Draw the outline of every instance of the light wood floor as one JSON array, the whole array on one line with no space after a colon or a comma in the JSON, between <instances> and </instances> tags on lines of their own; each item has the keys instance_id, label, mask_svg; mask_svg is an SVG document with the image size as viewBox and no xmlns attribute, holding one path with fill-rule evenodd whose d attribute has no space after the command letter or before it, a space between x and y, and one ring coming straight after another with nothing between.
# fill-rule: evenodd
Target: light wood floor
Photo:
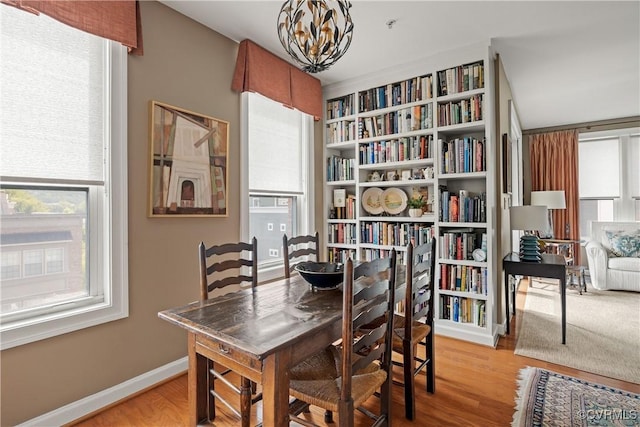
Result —
<instances>
[{"instance_id":1,"label":"light wood floor","mask_svg":"<svg viewBox=\"0 0 640 427\"><path fill-rule=\"evenodd\" d=\"M630 391L640 394L640 384L629 383L533 359L514 355L515 337L513 331L510 336L501 338L496 349L442 337L436 335L436 394L429 394L424 391L425 383L424 374L417 377L417 417L413 423L404 418L403 392L401 387L394 385L393 396L394 401L392 425L400 427L410 425L429 426L510 426L514 409L514 400L516 393L516 378L520 369L526 366L536 366L587 380ZM185 374L111 407L74 425L79 427L104 426L186 426L188 410L187 391L187 376ZM237 418L221 407L215 421L215 426L233 426L240 425ZM523 306L527 285L521 284L517 300L518 315L516 320L520 320L520 311ZM323 411L313 408L310 417L322 426ZM356 426L370 426L368 418L360 414L356 416ZM254 421L259 423L260 403L252 411ZM372 398L367 403L371 409L377 410L377 398ZM512 331L516 328L512 321Z\"/></svg>"}]
</instances>

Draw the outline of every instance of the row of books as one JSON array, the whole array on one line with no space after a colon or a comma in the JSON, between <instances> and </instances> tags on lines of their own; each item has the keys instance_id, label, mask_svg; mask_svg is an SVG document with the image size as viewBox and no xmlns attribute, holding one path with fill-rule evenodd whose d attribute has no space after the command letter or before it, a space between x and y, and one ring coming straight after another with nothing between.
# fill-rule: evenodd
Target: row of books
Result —
<instances>
[{"instance_id":1,"label":"row of books","mask_svg":"<svg viewBox=\"0 0 640 427\"><path fill-rule=\"evenodd\" d=\"M440 221L447 222L486 222L486 192L477 195L470 194L467 190L460 190L454 193L450 192L445 188L441 188L440 208L439 215Z\"/></svg>"},{"instance_id":2,"label":"row of books","mask_svg":"<svg viewBox=\"0 0 640 427\"><path fill-rule=\"evenodd\" d=\"M348 141L355 140L356 136L356 121L341 121L327 124L326 143L329 144Z\"/></svg>"},{"instance_id":3,"label":"row of books","mask_svg":"<svg viewBox=\"0 0 640 427\"><path fill-rule=\"evenodd\" d=\"M487 274L487 268L483 267L476 267L461 265L456 265L440 264L440 275L439 288L441 289L485 295L488 293Z\"/></svg>"},{"instance_id":4,"label":"row of books","mask_svg":"<svg viewBox=\"0 0 640 427\"><path fill-rule=\"evenodd\" d=\"M433 107L431 103L424 105L419 105L390 112L379 116L375 116L360 118L358 126L359 138L364 138L382 136L418 130L431 129L433 126Z\"/></svg>"},{"instance_id":5,"label":"row of books","mask_svg":"<svg viewBox=\"0 0 640 427\"><path fill-rule=\"evenodd\" d=\"M339 181L354 180L355 160L356 159L344 158L334 155L327 158L327 181Z\"/></svg>"},{"instance_id":6,"label":"row of books","mask_svg":"<svg viewBox=\"0 0 640 427\"><path fill-rule=\"evenodd\" d=\"M440 295L439 318L461 323L471 323L477 326L486 327L486 301L445 295Z\"/></svg>"},{"instance_id":7,"label":"row of books","mask_svg":"<svg viewBox=\"0 0 640 427\"><path fill-rule=\"evenodd\" d=\"M433 140L433 135L422 135L409 137L365 143L359 145L359 161L361 165L368 164L379 164L383 163L432 158Z\"/></svg>"},{"instance_id":8,"label":"row of books","mask_svg":"<svg viewBox=\"0 0 640 427\"><path fill-rule=\"evenodd\" d=\"M391 251L386 249L363 248L361 251L361 261L371 261L377 259L389 257ZM406 252L402 253L397 253L397 264L401 264L406 265Z\"/></svg>"},{"instance_id":9,"label":"row of books","mask_svg":"<svg viewBox=\"0 0 640 427\"><path fill-rule=\"evenodd\" d=\"M432 89L433 85L432 75L427 75L419 77L366 90L359 93L359 103L360 111L368 111L429 99L433 97Z\"/></svg>"},{"instance_id":10,"label":"row of books","mask_svg":"<svg viewBox=\"0 0 640 427\"><path fill-rule=\"evenodd\" d=\"M466 99L446 103L438 104L438 126L446 126L479 121L483 119L483 94L478 94Z\"/></svg>"},{"instance_id":11,"label":"row of books","mask_svg":"<svg viewBox=\"0 0 640 427\"><path fill-rule=\"evenodd\" d=\"M472 254L474 250L482 247L483 243L486 249L486 233L482 233L476 232L472 229L466 229L463 231L448 231L439 236L438 241L440 258L444 259L461 260L473 260Z\"/></svg>"},{"instance_id":12,"label":"row of books","mask_svg":"<svg viewBox=\"0 0 640 427\"><path fill-rule=\"evenodd\" d=\"M352 258L350 259L355 259L355 250L351 249L335 248L328 248L327 255L328 262L333 263L345 263L347 259Z\"/></svg>"},{"instance_id":13,"label":"row of books","mask_svg":"<svg viewBox=\"0 0 640 427\"><path fill-rule=\"evenodd\" d=\"M464 65L451 68L438 72L438 96L444 96L484 87L484 67L482 62Z\"/></svg>"},{"instance_id":14,"label":"row of books","mask_svg":"<svg viewBox=\"0 0 640 427\"><path fill-rule=\"evenodd\" d=\"M346 189L334 189L333 194L333 202L332 206L333 212L330 212L330 218L335 219L356 219L356 209L357 207L355 194L346 194Z\"/></svg>"},{"instance_id":15,"label":"row of books","mask_svg":"<svg viewBox=\"0 0 640 427\"><path fill-rule=\"evenodd\" d=\"M335 224L328 224L328 243L352 244L356 244L357 229L355 224L341 223Z\"/></svg>"},{"instance_id":16,"label":"row of books","mask_svg":"<svg viewBox=\"0 0 640 427\"><path fill-rule=\"evenodd\" d=\"M352 115L356 112L354 110L355 106L353 100L354 96L352 94L341 98L328 101L326 106L327 110L327 119L333 119L340 118L345 116Z\"/></svg>"},{"instance_id":17,"label":"row of books","mask_svg":"<svg viewBox=\"0 0 640 427\"><path fill-rule=\"evenodd\" d=\"M445 142L439 139L439 144L441 148L441 173L461 173L486 171L486 138L480 139L469 137L464 137L455 139Z\"/></svg>"},{"instance_id":18,"label":"row of books","mask_svg":"<svg viewBox=\"0 0 640 427\"><path fill-rule=\"evenodd\" d=\"M406 246L410 241L417 245L424 244L430 240L434 234L434 228L428 225L421 223L390 223L379 221L373 222L365 222L361 223L361 232L360 237L361 243L395 246Z\"/></svg>"}]
</instances>

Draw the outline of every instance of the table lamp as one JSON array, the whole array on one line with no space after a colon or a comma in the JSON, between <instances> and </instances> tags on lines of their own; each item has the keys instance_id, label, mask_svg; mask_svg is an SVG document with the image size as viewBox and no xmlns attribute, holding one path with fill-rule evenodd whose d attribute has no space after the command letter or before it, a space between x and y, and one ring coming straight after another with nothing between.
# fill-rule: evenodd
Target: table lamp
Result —
<instances>
[{"instance_id":1,"label":"table lamp","mask_svg":"<svg viewBox=\"0 0 640 427\"><path fill-rule=\"evenodd\" d=\"M510 208L510 226L511 230L524 230L525 234L520 239L520 248L519 253L521 261L534 262L541 262L542 258L540 254L538 238L535 234L535 231L546 230L548 226L548 210L546 206L515 206Z\"/></svg>"},{"instance_id":2,"label":"table lamp","mask_svg":"<svg viewBox=\"0 0 640 427\"><path fill-rule=\"evenodd\" d=\"M552 214L551 210L556 209L566 209L565 194L563 190L558 191L531 191L531 206L546 206L548 210L548 229L541 230L539 234L541 238L554 238L554 231Z\"/></svg>"}]
</instances>

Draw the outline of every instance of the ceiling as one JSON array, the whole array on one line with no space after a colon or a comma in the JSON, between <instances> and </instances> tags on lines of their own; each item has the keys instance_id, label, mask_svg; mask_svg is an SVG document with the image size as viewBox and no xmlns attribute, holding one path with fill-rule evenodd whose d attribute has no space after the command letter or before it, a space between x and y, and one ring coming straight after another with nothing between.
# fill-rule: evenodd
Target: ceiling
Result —
<instances>
[{"instance_id":1,"label":"ceiling","mask_svg":"<svg viewBox=\"0 0 640 427\"><path fill-rule=\"evenodd\" d=\"M324 85L356 77L460 47L490 40L502 59L523 129L530 129L574 124L640 115L640 1L368 1L352 0L351 12L354 25L353 41L345 56L329 69L316 75ZM277 37L276 22L282 1L209 1L161 0L162 3L236 41L250 39L284 59L290 61ZM386 23L392 19L397 21L390 30Z\"/></svg>"}]
</instances>

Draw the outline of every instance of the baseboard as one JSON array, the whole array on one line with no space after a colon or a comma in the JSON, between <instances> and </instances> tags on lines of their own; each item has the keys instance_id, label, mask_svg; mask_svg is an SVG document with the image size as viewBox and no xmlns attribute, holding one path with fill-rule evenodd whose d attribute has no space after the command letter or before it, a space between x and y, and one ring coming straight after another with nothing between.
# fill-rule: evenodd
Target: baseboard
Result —
<instances>
[{"instance_id":1,"label":"baseboard","mask_svg":"<svg viewBox=\"0 0 640 427\"><path fill-rule=\"evenodd\" d=\"M53 426L54 425L59 426L67 424L80 419L103 408L113 404L163 381L179 374L187 370L188 366L188 358L185 357L140 375L110 388L94 394L22 423L19 427Z\"/></svg>"}]
</instances>

